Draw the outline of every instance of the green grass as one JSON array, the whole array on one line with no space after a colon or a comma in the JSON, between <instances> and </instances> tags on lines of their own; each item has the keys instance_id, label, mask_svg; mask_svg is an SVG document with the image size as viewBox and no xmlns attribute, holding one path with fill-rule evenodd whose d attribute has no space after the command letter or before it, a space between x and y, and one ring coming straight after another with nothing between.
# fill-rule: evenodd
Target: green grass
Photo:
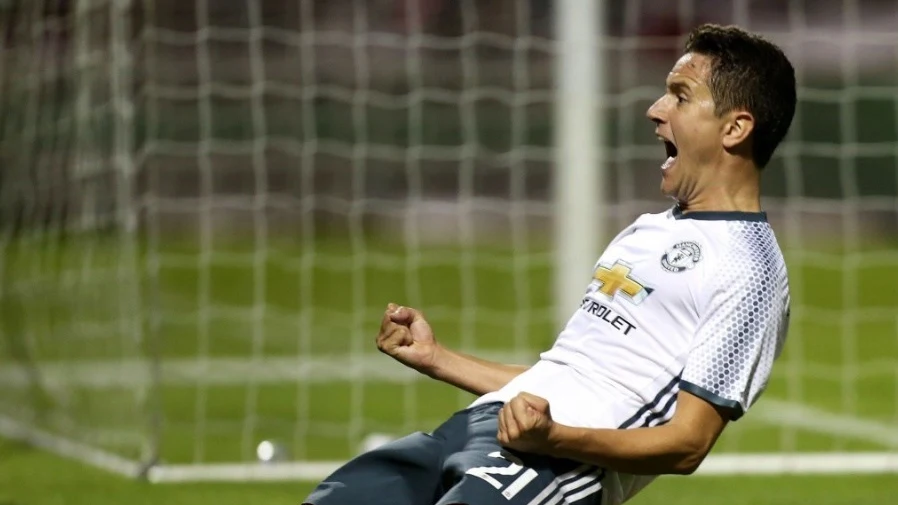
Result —
<instances>
[{"instance_id":1,"label":"green grass","mask_svg":"<svg viewBox=\"0 0 898 505\"><path fill-rule=\"evenodd\" d=\"M306 483L253 484L221 483L154 485L118 477L59 458L20 444L0 440L0 503L7 505L102 505L135 504L196 505L200 504L231 505L258 503L269 505L296 505L312 488ZM745 505L790 505L807 503L830 505L878 504L898 492L898 480L893 475L880 476L762 477L663 477L630 502L634 505L681 505L710 504Z\"/></svg>"},{"instance_id":2,"label":"green grass","mask_svg":"<svg viewBox=\"0 0 898 505\"><path fill-rule=\"evenodd\" d=\"M87 359L106 361L158 355L165 364L202 356L243 360L288 358L337 359L355 353L372 354L386 370L400 366L374 352L373 340L384 305L391 300L424 308L441 341L472 352L517 349L535 353L551 344L555 331L550 308L551 268L546 244L535 240L517 248L482 245L466 252L455 246L430 245L413 252L372 239L353 244L333 239L317 239L313 246L275 237L266 245L267 257L256 257L251 241L217 241L203 261L196 244L168 239L153 251L139 250L139 264L158 258L159 271L143 279L138 312L132 303L129 277L114 278L121 251L114 240L92 238L49 247L39 241L22 245L6 256L0 357L43 363ZM416 429L429 429L473 398L434 382L300 380L253 383L251 379L225 384L184 380L149 389L119 386L113 381L99 388L56 385L49 389L0 388L0 413L21 416L21 406L31 406L37 425L85 439L132 458L139 456L143 438L151 432L151 411L162 413L160 453L166 463L253 461L255 444L266 438L282 441L295 459L345 459L356 452L359 440L372 431L399 434ZM790 262L795 311L791 336L765 397L799 402L807 407L893 426L898 418L896 366L898 355L898 291L898 264L868 261L864 255L893 248L891 244L871 244L851 254L823 245L812 262ZM0 445L0 503L85 503L102 490L105 502L232 503L255 501L296 503L309 485L148 485L115 478L12 444ZM863 503L857 494L839 495L840 485L871 496L897 490L892 478L702 478L702 485L671 478L652 486L637 503L691 503L711 495L726 503ZM760 422L750 414L726 431L715 452L885 450L877 441ZM132 328L141 328L142 339L129 338ZM41 485L51 473L54 484Z\"/></svg>"},{"instance_id":3,"label":"green grass","mask_svg":"<svg viewBox=\"0 0 898 505\"><path fill-rule=\"evenodd\" d=\"M0 503L7 505L60 505L139 504L194 505L201 504L232 505L252 503L265 503L269 505L289 504L296 505L307 490L307 486L302 484L255 485L239 484L195 484L171 486L149 484L119 477L91 468L86 468L68 460L64 460L20 444L0 440Z\"/></svg>"}]
</instances>

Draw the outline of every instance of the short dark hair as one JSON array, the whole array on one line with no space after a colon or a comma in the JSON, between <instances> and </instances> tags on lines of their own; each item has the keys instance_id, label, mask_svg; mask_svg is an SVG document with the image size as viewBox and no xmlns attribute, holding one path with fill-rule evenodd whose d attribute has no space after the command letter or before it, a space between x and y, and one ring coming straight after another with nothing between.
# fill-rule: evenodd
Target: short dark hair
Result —
<instances>
[{"instance_id":1,"label":"short dark hair","mask_svg":"<svg viewBox=\"0 0 898 505\"><path fill-rule=\"evenodd\" d=\"M753 133L753 159L758 168L764 168L770 160L775 150L787 133L794 115L797 98L795 74L793 66L779 47L761 37L734 26L724 26L713 24L704 24L694 29L689 35L685 45L685 52L704 55L711 59L711 70L708 84L715 104L716 114L721 115L736 109L744 109L754 117L755 123Z\"/></svg>"}]
</instances>

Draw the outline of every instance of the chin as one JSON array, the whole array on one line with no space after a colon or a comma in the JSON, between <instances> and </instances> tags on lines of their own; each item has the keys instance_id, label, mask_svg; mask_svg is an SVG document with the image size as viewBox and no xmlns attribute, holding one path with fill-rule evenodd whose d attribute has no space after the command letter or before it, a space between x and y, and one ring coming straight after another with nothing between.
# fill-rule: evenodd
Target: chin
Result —
<instances>
[{"instance_id":1,"label":"chin","mask_svg":"<svg viewBox=\"0 0 898 505\"><path fill-rule=\"evenodd\" d=\"M662 179L660 187L660 191L663 196L675 199L677 192L675 188L670 187L667 180Z\"/></svg>"}]
</instances>

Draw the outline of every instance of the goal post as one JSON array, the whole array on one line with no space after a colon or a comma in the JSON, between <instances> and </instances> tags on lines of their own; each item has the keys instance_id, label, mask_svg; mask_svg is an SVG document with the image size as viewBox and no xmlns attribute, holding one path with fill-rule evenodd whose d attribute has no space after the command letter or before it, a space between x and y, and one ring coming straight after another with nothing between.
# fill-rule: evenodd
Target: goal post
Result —
<instances>
[{"instance_id":1,"label":"goal post","mask_svg":"<svg viewBox=\"0 0 898 505\"><path fill-rule=\"evenodd\" d=\"M556 129L555 138L555 163L553 167L554 204L555 294L558 328L562 328L569 318L572 310L579 305L583 292L583 279L588 278L601 250L598 243L606 237L606 201L602 198L606 167L603 103L606 93L603 85L605 71L603 35L605 2L583 2L575 0L558 0L555 4L555 31L557 42L555 104Z\"/></svg>"},{"instance_id":2,"label":"goal post","mask_svg":"<svg viewBox=\"0 0 898 505\"><path fill-rule=\"evenodd\" d=\"M788 138L764 173L765 207L789 262L793 307L791 335L764 396L745 418L729 426L698 474L898 473L898 297L898 256L894 252L898 194L897 32L863 1L847 0L838 11L816 6L813 17L801 2L500 0L195 1L155 0L30 1L1 3L0 247L0 436L14 437L101 468L158 482L319 479L357 453L414 430L428 430L473 399L400 366L375 351L372 341L387 302L422 308L444 344L488 359L531 364L547 348L580 299L603 242L643 212L661 211L670 205L657 191L663 152L644 113L658 95L690 27L707 20L746 26L780 43L795 62L801 102Z\"/></svg>"}]
</instances>

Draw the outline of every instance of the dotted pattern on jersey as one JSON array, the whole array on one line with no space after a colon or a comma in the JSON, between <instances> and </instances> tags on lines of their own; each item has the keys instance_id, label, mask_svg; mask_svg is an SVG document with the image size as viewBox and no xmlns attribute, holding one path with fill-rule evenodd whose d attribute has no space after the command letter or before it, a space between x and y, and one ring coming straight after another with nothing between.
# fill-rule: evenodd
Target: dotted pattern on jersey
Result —
<instances>
[{"instance_id":1,"label":"dotted pattern on jersey","mask_svg":"<svg viewBox=\"0 0 898 505\"><path fill-rule=\"evenodd\" d=\"M715 277L709 279L712 297L707 308L709 314L699 327L696 341L699 345L690 353L683 375L683 379L722 399L735 402L746 411L766 387L774 360L778 356L784 342L788 320L789 288L785 264L771 228L766 222L742 222L728 222L728 230L732 238L730 253L721 258Z\"/></svg>"}]
</instances>

